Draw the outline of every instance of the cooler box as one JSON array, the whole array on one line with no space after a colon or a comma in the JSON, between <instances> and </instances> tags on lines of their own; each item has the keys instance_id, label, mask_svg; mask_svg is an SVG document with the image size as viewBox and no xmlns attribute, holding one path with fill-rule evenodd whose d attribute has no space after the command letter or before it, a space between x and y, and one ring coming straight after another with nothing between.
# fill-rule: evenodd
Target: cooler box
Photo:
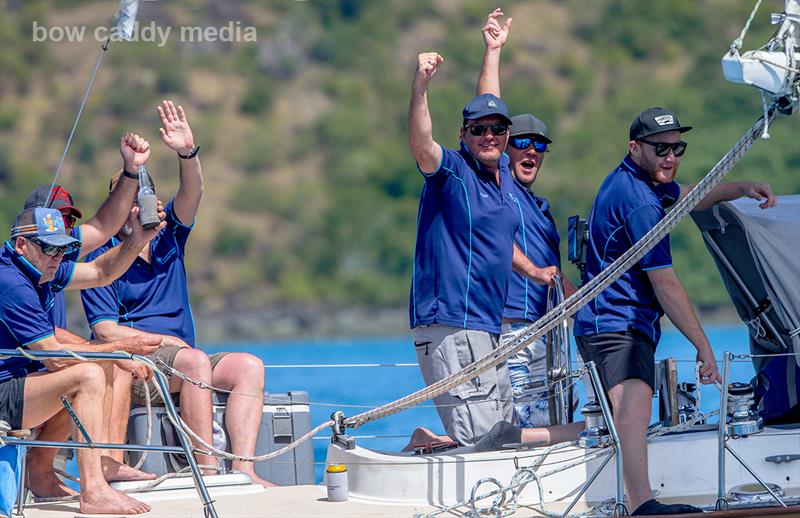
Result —
<instances>
[{"instance_id":1,"label":"cooler box","mask_svg":"<svg viewBox=\"0 0 800 518\"><path fill-rule=\"evenodd\" d=\"M260 455L280 449L311 430L311 422L307 391L291 391L287 393L264 394L264 403L255 454ZM273 460L255 462L255 471L259 476L280 485L315 484L312 440L307 442ZM152 430L149 444L180 446L177 436L163 406L152 406ZM188 465L184 455L147 452L141 470L159 475L178 471ZM128 427L128 442L132 444L147 444L147 407L134 407L131 411ZM230 440L223 418L228 394L213 393L213 418L224 432L225 451L230 451ZM135 465L144 452L129 451L129 465ZM219 428L215 426L214 441L217 448L221 439ZM229 470L232 464L227 460L224 467Z\"/></svg>"}]
</instances>

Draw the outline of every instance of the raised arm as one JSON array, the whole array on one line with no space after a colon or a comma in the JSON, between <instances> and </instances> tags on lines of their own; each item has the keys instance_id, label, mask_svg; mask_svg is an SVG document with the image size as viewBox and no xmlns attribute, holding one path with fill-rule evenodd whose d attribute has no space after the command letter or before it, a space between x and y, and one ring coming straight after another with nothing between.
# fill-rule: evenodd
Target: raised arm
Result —
<instances>
[{"instance_id":1,"label":"raised arm","mask_svg":"<svg viewBox=\"0 0 800 518\"><path fill-rule=\"evenodd\" d=\"M694 210L705 210L722 201L730 201L743 197L747 197L761 201L760 207L763 209L773 207L777 204L777 200L770 186L767 184L749 181L736 181L732 182L721 183L714 187L698 204ZM695 185L680 185L681 194L680 197L682 200Z\"/></svg>"},{"instance_id":2,"label":"raised arm","mask_svg":"<svg viewBox=\"0 0 800 518\"><path fill-rule=\"evenodd\" d=\"M174 211L180 222L187 226L191 226L195 218L203 192L203 178L199 155L186 159L179 157L188 155L196 149L193 134L182 106L175 107L172 101L165 100L156 108L161 122L160 134L165 145L178 154L180 181L180 185L174 201Z\"/></svg>"},{"instance_id":3,"label":"raised arm","mask_svg":"<svg viewBox=\"0 0 800 518\"><path fill-rule=\"evenodd\" d=\"M707 384L721 380L711 346L694 311L685 289L675 273L672 267L647 270L648 277L653 287L659 303L672 322L693 345L697 350L697 359L703 362L700 372L702 383Z\"/></svg>"},{"instance_id":4,"label":"raised arm","mask_svg":"<svg viewBox=\"0 0 800 518\"><path fill-rule=\"evenodd\" d=\"M119 245L107 251L92 262L84 263L76 263L73 275L69 283L65 288L70 290L92 288L109 284L125 273L139 253L160 230L166 226L166 222L162 221L159 225L149 230L142 228L138 216L139 210L137 206L130 210L129 223L133 233Z\"/></svg>"},{"instance_id":5,"label":"raised arm","mask_svg":"<svg viewBox=\"0 0 800 518\"><path fill-rule=\"evenodd\" d=\"M502 26L500 25L499 18L505 15L500 8L496 8L493 12L489 14L486 25L482 28L482 33L485 45L485 50L482 67L478 81L476 95L488 93L500 97L500 88L499 71L501 50L508 36L511 27L512 19L508 18Z\"/></svg>"},{"instance_id":6,"label":"raised arm","mask_svg":"<svg viewBox=\"0 0 800 518\"><path fill-rule=\"evenodd\" d=\"M550 286L554 286L554 275L560 275L559 267L555 266L538 267L522 252L516 244L514 244L514 250L512 260L512 266L513 270L539 284L545 284Z\"/></svg>"},{"instance_id":7,"label":"raised arm","mask_svg":"<svg viewBox=\"0 0 800 518\"><path fill-rule=\"evenodd\" d=\"M111 237L117 233L127 220L138 189L138 180L122 174L113 191L106 198L94 216L80 226L80 236L82 244L80 251L81 258L98 248L108 241ZM150 145L145 139L136 134L126 133L120 138L120 150L123 160L123 169L128 172L138 174L138 168L148 160L150 153Z\"/></svg>"},{"instance_id":8,"label":"raised arm","mask_svg":"<svg viewBox=\"0 0 800 518\"><path fill-rule=\"evenodd\" d=\"M410 148L421 171L425 173L432 173L436 171L442 159L442 149L434 140L432 134L432 123L429 109L427 92L429 82L444 59L438 53L430 52L419 54L412 90L408 116L409 142Z\"/></svg>"}]
</instances>

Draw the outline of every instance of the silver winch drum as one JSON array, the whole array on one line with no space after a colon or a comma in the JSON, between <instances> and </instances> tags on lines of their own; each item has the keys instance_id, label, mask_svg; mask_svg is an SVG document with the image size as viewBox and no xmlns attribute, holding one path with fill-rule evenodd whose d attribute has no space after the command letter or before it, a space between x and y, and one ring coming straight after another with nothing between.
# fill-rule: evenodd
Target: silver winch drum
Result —
<instances>
[{"instance_id":1,"label":"silver winch drum","mask_svg":"<svg viewBox=\"0 0 800 518\"><path fill-rule=\"evenodd\" d=\"M580 411L584 417L586 425L585 429L580 433L579 440L579 445L584 448L592 448L604 446L610 443L610 435L600 405L594 401L589 401Z\"/></svg>"},{"instance_id":2,"label":"silver winch drum","mask_svg":"<svg viewBox=\"0 0 800 518\"><path fill-rule=\"evenodd\" d=\"M727 498L732 502L739 502L747 504L751 504L774 503L774 499L764 487L757 483L753 482L738 485L733 487L728 493ZM786 496L783 488L776 484L767 482L766 484L774 493L780 497Z\"/></svg>"},{"instance_id":3,"label":"silver winch drum","mask_svg":"<svg viewBox=\"0 0 800 518\"><path fill-rule=\"evenodd\" d=\"M755 413L752 409L754 401L754 392L753 388L750 384L740 383L732 383L729 387L728 395L727 416L726 418L728 434L732 436L741 436L743 437L757 433L763 430L763 419Z\"/></svg>"}]
</instances>

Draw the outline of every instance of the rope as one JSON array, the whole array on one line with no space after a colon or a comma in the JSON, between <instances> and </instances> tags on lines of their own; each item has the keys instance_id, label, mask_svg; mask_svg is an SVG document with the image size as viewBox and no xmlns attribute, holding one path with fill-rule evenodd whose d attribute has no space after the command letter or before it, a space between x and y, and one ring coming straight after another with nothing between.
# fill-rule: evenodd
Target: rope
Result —
<instances>
[{"instance_id":1,"label":"rope","mask_svg":"<svg viewBox=\"0 0 800 518\"><path fill-rule=\"evenodd\" d=\"M559 325L564 320L576 312L617 279L673 229L720 181L754 144L763 125L776 116L776 110L771 110L766 119L762 116L754 124L709 172L665 218L649 231L643 238L574 294L531 325L523 336L506 345L501 346L493 352L469 365L461 371L407 396L372 410L346 419L345 426L356 428L370 421L390 415L442 394L504 361L514 354Z\"/></svg>"},{"instance_id":2,"label":"rope","mask_svg":"<svg viewBox=\"0 0 800 518\"><path fill-rule=\"evenodd\" d=\"M730 47L732 49L740 49L743 43L744 38L749 29L750 25L754 18L761 4L761 0L757 0L755 5L738 38L733 41Z\"/></svg>"}]
</instances>

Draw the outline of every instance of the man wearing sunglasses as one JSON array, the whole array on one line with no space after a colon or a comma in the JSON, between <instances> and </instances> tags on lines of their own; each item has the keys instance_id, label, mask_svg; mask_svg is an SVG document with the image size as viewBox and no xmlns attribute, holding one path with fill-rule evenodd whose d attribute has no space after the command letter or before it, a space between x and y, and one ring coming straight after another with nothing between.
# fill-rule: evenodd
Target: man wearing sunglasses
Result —
<instances>
[{"instance_id":1,"label":"man wearing sunglasses","mask_svg":"<svg viewBox=\"0 0 800 518\"><path fill-rule=\"evenodd\" d=\"M16 219L9 238L0 251L0 302L0 349L61 350L114 352L121 351L138 354L148 354L157 348L160 340L149 338L134 338L103 344L89 344L84 340L66 340L56 335L49 311L56 291L63 289L80 289L107 284L124 273L139 251L164 225L146 231L138 223L138 210L129 212L134 235L129 245L103 255L92 262L73 264L63 262L65 255L80 246L80 241L66 234L62 216L58 210L46 208L31 208L22 211ZM43 427L39 439L53 440L52 432L73 426L59 398L63 395L67 397L90 437L97 442L108 442L111 396L108 390L115 365L141 378L150 376L149 370L143 365L126 360L93 363L74 360L48 360L40 363L23 358L0 359L0 417L15 429ZM81 482L80 509L85 513L137 514L148 511L149 506L112 489L106 481L121 478L149 478L146 474L120 464L111 458L106 450L78 450L78 464ZM36 493L62 497L76 494L56 478L51 465L40 470L33 467L28 473L30 486ZM72 435L78 438L79 432L73 428Z\"/></svg>"},{"instance_id":2,"label":"man wearing sunglasses","mask_svg":"<svg viewBox=\"0 0 800 518\"><path fill-rule=\"evenodd\" d=\"M536 268L515 246L514 238L520 219L514 199L515 187L505 152L510 121L506 104L494 94L477 95L463 108L459 150L444 148L434 140L427 96L428 84L444 60L437 52L419 54L411 96L408 119L410 147L425 182L421 197L409 313L415 349L424 381L429 385L458 371L497 348L504 306L512 267L539 283L549 284L558 271L555 267ZM473 445L498 422L512 420L512 405L507 368L504 363L434 399L438 412L449 437L466 446Z\"/></svg>"},{"instance_id":3,"label":"man wearing sunglasses","mask_svg":"<svg viewBox=\"0 0 800 518\"><path fill-rule=\"evenodd\" d=\"M671 514L701 511L695 507L680 504L665 505L653 499L648 477L646 432L651 418L651 404L655 382L654 353L660 338L660 319L665 313L696 349L702 383L707 384L721 380L712 349L683 286L673 270L668 235L642 258L639 262L576 314L574 332L582 358L595 362L611 403L616 426L619 432L624 463L623 476L633 515ZM629 131L628 153L620 165L607 176L600 188L590 213L586 271L588 281L629 249L665 216L665 210L687 194L692 186L679 185L675 180L680 163L688 145L680 137L692 128L680 124L674 112L662 108L650 108L643 111L634 119ZM745 181L718 184L697 206L696 210L708 209L718 202L746 196L761 201L761 208L773 207L777 200L768 185Z\"/></svg>"}]
</instances>

